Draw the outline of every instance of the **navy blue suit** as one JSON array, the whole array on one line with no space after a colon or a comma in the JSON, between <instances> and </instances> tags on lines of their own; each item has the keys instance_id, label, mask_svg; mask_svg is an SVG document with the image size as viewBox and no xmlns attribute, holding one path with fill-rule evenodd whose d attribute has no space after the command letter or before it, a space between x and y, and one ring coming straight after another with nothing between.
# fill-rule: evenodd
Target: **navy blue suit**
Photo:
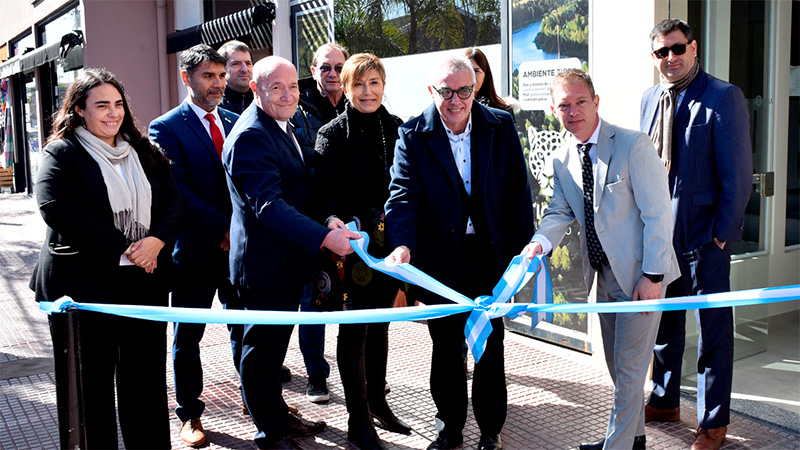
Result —
<instances>
[{"instance_id":1,"label":"navy blue suit","mask_svg":"<svg viewBox=\"0 0 800 450\"><path fill-rule=\"evenodd\" d=\"M243 113L225 143L223 159L233 210L231 223L230 276L246 310L266 310L297 311L304 286L313 278L315 256L329 230L312 219L310 152L304 150L303 159L287 133L254 102ZM258 429L255 439L260 448L267 448L285 436L288 410L283 399L279 373L287 349L293 326L245 325L243 355L240 368L245 402Z\"/></svg>"},{"instance_id":2,"label":"navy blue suit","mask_svg":"<svg viewBox=\"0 0 800 450\"><path fill-rule=\"evenodd\" d=\"M739 88L708 75L702 69L687 88L674 118L672 160L669 181L675 223L673 241L682 276L667 287L667 297L725 292L730 291L730 242L741 240L745 209L751 192L753 167L749 131L749 117L744 96ZM729 425L733 362L733 317L731 308L697 310L700 334L697 365L698 383L698 423L707 430ZM655 349L655 363L653 373L654 389L648 402L653 407L661 409L678 408L681 367L685 341L685 311L663 312ZM659 114L660 85L656 85L644 93L641 112L641 131L650 133ZM716 239L729 242L721 250L712 240Z\"/></svg>"},{"instance_id":3,"label":"navy blue suit","mask_svg":"<svg viewBox=\"0 0 800 450\"><path fill-rule=\"evenodd\" d=\"M207 130L190 106L187 99L177 107L151 122L149 129L149 137L160 146L172 161L171 169L184 202L185 216L173 253L177 276L172 296L172 306L180 307L211 308L215 292L225 308L241 309L241 305L229 281L228 266L228 252L219 247L230 227L231 205L220 157ZM205 404L199 398L203 388L203 375L199 347L206 324L174 323L173 362L177 406L176 413L182 422L201 416ZM229 326L234 365L238 373L241 352L243 325ZM223 109L217 109L226 135L228 135L239 116Z\"/></svg>"},{"instance_id":4,"label":"navy blue suit","mask_svg":"<svg viewBox=\"0 0 800 450\"><path fill-rule=\"evenodd\" d=\"M483 106L473 100L471 112L470 152L472 188L469 196L464 188L440 114L433 103L419 116L400 126L391 173L390 196L385 207L388 236L392 249L405 244L410 250L413 264L443 283L472 298L489 294L510 261L530 240L534 230L532 203L524 156L510 115L503 111ZM437 408L437 418L445 424L439 435L455 445L460 442L467 415L467 382L462 351L466 316L462 314L428 321L433 347L431 371L431 393ZM507 403L503 355L503 322L496 318L484 355L474 369L472 397L474 413L482 434L492 436L500 433L506 417ZM409 301L419 300L427 304L446 303L450 301L424 290L409 290ZM476 234L466 235L467 217L472 218Z\"/></svg>"}]
</instances>

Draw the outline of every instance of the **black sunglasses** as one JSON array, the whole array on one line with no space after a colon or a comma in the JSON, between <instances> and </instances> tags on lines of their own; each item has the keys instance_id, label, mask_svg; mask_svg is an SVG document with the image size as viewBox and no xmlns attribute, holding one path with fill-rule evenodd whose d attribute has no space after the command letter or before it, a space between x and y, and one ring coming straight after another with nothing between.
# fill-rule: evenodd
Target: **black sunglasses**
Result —
<instances>
[{"instance_id":1,"label":"black sunglasses","mask_svg":"<svg viewBox=\"0 0 800 450\"><path fill-rule=\"evenodd\" d=\"M652 52L658 59L663 59L668 57L670 51L677 56L682 55L686 52L687 48L691 43L693 41L690 41L684 44L675 44L669 47L663 47L659 49Z\"/></svg>"},{"instance_id":2,"label":"black sunglasses","mask_svg":"<svg viewBox=\"0 0 800 450\"><path fill-rule=\"evenodd\" d=\"M323 73L330 72L333 68L337 74L341 74L343 67L343 65L337 65L333 67L329 65L325 64L320 66L320 71Z\"/></svg>"},{"instance_id":3,"label":"black sunglasses","mask_svg":"<svg viewBox=\"0 0 800 450\"><path fill-rule=\"evenodd\" d=\"M462 87L455 90L447 88L438 89L434 86L431 86L439 95L443 100L450 100L453 96L454 93L456 93L460 99L464 100L468 99L471 95L474 89L473 87Z\"/></svg>"}]
</instances>

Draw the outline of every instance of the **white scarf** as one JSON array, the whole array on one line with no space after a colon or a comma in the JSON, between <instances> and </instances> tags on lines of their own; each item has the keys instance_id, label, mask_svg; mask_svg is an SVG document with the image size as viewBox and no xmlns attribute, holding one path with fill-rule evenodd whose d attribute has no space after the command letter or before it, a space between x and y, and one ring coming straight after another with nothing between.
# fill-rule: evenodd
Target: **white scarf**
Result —
<instances>
[{"instance_id":1,"label":"white scarf","mask_svg":"<svg viewBox=\"0 0 800 450\"><path fill-rule=\"evenodd\" d=\"M135 150L124 138L118 135L116 141L116 146L112 147L81 126L74 129L75 136L83 147L99 166L106 185L110 204L114 215L115 227L123 233L130 241L135 242L147 236L150 227L152 194L151 187Z\"/></svg>"}]
</instances>

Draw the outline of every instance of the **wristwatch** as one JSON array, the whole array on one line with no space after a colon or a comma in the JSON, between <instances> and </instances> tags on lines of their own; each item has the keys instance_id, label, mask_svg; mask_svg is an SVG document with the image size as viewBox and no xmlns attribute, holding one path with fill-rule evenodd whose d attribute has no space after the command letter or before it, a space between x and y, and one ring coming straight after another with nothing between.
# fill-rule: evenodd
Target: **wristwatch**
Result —
<instances>
[{"instance_id":1,"label":"wristwatch","mask_svg":"<svg viewBox=\"0 0 800 450\"><path fill-rule=\"evenodd\" d=\"M664 274L653 274L643 273L643 276L647 278L652 282L654 283L658 283L662 282L664 278Z\"/></svg>"}]
</instances>

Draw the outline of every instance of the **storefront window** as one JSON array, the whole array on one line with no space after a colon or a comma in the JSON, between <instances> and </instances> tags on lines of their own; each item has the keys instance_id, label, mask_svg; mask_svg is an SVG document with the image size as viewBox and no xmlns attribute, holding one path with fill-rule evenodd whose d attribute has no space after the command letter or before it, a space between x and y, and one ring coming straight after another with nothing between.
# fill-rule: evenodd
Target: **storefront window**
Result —
<instances>
[{"instance_id":1,"label":"storefront window","mask_svg":"<svg viewBox=\"0 0 800 450\"><path fill-rule=\"evenodd\" d=\"M515 115L520 140L528 162L534 191L534 207L536 220L540 220L553 196L553 156L569 137L550 110L549 86L554 75L564 69L573 68L588 70L588 0L554 0L533 1L522 0L511 0L511 20L512 88L513 97L518 100L521 110ZM578 223L574 222L566 235L547 261L553 284L554 303L584 303L588 301L588 289L584 283ZM555 314L547 318L548 323L534 330L534 335L567 346L584 350L588 348L588 327L587 314ZM527 286L518 297L520 302L529 302L532 294ZM535 319L528 314L515 321L526 321L527 327Z\"/></svg>"},{"instance_id":2,"label":"storefront window","mask_svg":"<svg viewBox=\"0 0 800 450\"><path fill-rule=\"evenodd\" d=\"M371 0L334 0L335 38L353 52L370 51L381 57L408 55L500 43L500 28L501 20L499 0L458 0L454 1L426 0L375 1Z\"/></svg>"},{"instance_id":3,"label":"storefront window","mask_svg":"<svg viewBox=\"0 0 800 450\"><path fill-rule=\"evenodd\" d=\"M23 54L28 51L33 50L36 46L34 36L29 33L27 35L20 39L16 41L12 44L13 51L12 52L12 56L18 56Z\"/></svg>"},{"instance_id":4,"label":"storefront window","mask_svg":"<svg viewBox=\"0 0 800 450\"><path fill-rule=\"evenodd\" d=\"M40 159L39 119L38 114L39 108L35 77L31 73L25 75L25 99L24 108L25 132L27 135L27 141L30 160L30 165L31 181L36 181Z\"/></svg>"},{"instance_id":5,"label":"storefront window","mask_svg":"<svg viewBox=\"0 0 800 450\"><path fill-rule=\"evenodd\" d=\"M60 42L62 36L72 31L81 29L81 19L80 8L76 7L70 9L50 22L40 26L42 45L46 45L55 42Z\"/></svg>"}]
</instances>

